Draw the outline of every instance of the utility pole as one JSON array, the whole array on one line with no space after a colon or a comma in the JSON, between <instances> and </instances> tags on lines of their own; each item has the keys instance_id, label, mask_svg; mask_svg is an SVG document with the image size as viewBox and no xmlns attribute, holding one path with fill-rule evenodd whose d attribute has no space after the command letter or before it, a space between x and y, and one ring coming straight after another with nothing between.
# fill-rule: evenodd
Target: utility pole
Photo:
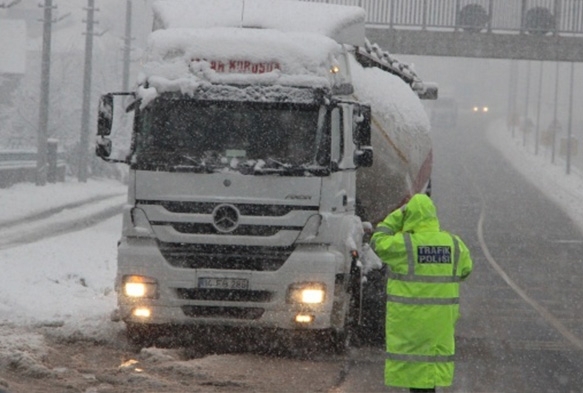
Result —
<instances>
[{"instance_id":1,"label":"utility pole","mask_svg":"<svg viewBox=\"0 0 583 393\"><path fill-rule=\"evenodd\" d=\"M556 60L555 80L555 84L554 107L554 112L553 123L551 127L551 145L552 143L551 150L551 164L555 162L556 138L556 134L559 130L558 115L557 116L558 108L558 104L559 82L559 67L560 63Z\"/></svg>"},{"instance_id":2,"label":"utility pole","mask_svg":"<svg viewBox=\"0 0 583 393\"><path fill-rule=\"evenodd\" d=\"M50 70L51 35L52 31L52 8L53 10L52 0L45 0L44 8L43 23L43 38L41 68L41 85L39 115L39 125L37 143L36 186L42 186L46 185L47 179L47 153L48 149L47 144L48 128L49 106Z\"/></svg>"},{"instance_id":3,"label":"utility pole","mask_svg":"<svg viewBox=\"0 0 583 393\"><path fill-rule=\"evenodd\" d=\"M124 44L123 61L122 91L127 92L129 89L129 83L130 65L131 43L132 39L131 34L132 27L131 23L132 19L132 0L126 0L126 19Z\"/></svg>"},{"instance_id":4,"label":"utility pole","mask_svg":"<svg viewBox=\"0 0 583 393\"><path fill-rule=\"evenodd\" d=\"M531 126L529 118L529 102L530 90L531 68L531 61L528 59L527 64L526 84L525 103L524 120L523 139L523 146L526 146L527 134Z\"/></svg>"},{"instance_id":5,"label":"utility pole","mask_svg":"<svg viewBox=\"0 0 583 393\"><path fill-rule=\"evenodd\" d=\"M82 110L81 131L78 161L78 180L81 182L86 182L88 177L89 123L90 117L91 89L92 65L92 54L93 46L94 26L97 22L94 21L94 14L97 10L94 4L96 0L88 0L88 5L85 9L87 12L87 19L84 21L87 26L86 30L84 75L83 84L83 95Z\"/></svg>"},{"instance_id":6,"label":"utility pole","mask_svg":"<svg viewBox=\"0 0 583 393\"><path fill-rule=\"evenodd\" d=\"M543 70L544 62L540 61L539 78L538 83L538 87L537 110L536 124L535 139L535 155L538 155L539 147L540 122L541 102L542 91L543 77Z\"/></svg>"},{"instance_id":7,"label":"utility pole","mask_svg":"<svg viewBox=\"0 0 583 393\"><path fill-rule=\"evenodd\" d=\"M512 139L513 137L514 139L516 122L518 118L517 102L518 68L518 63L514 60L510 60L509 85L509 119Z\"/></svg>"},{"instance_id":8,"label":"utility pole","mask_svg":"<svg viewBox=\"0 0 583 393\"><path fill-rule=\"evenodd\" d=\"M566 175L570 174L571 170L571 146L572 128L573 106L573 102L574 86L573 88L574 80L574 62L571 62L570 77L569 113L568 122L567 136L566 147Z\"/></svg>"}]
</instances>

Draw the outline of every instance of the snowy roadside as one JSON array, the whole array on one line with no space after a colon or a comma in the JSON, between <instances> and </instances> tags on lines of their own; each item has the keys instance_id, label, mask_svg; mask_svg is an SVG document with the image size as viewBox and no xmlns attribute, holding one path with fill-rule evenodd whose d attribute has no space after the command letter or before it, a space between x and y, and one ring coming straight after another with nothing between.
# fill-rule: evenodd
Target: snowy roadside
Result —
<instances>
[{"instance_id":1,"label":"snowy roadside","mask_svg":"<svg viewBox=\"0 0 583 393\"><path fill-rule=\"evenodd\" d=\"M116 269L116 244L121 228L120 215L84 230L46 239L0 251L0 353L0 369L16 369L20 374L37 378L54 374L54 370L47 369L43 362L49 350L44 333L59 340L86 340L104 342L111 342L122 327L109 321L109 316L116 302L113 286ZM6 189L0 189L0 225L80 202L102 197L110 197L98 204L93 204L89 209L66 209L39 222L24 223L5 229L2 238L6 241L12 232L22 234L30 230L38 230L39 225L58 225L60 221L82 220L97 209L111 209L112 204L118 205L125 197L127 186L112 180L89 180L86 184L71 180L66 183L59 183L38 187L33 184L18 184ZM0 391L5 383L0 377Z\"/></svg>"},{"instance_id":2,"label":"snowy roadside","mask_svg":"<svg viewBox=\"0 0 583 393\"><path fill-rule=\"evenodd\" d=\"M124 324L111 322L109 316L117 304L113 284L117 267L115 246L121 231L121 217L117 216L86 229L0 251L0 339L0 370L16 370L16 375L32 378L51 380L64 378L73 373L70 369L46 365L47 354L54 350L50 340L67 343L88 342L115 343ZM488 139L512 165L564 209L583 230L583 177L576 171L567 177L563 164L551 165L545 157L535 155L523 148L520 140L512 139L503 122L496 122L488 129ZM37 187L32 184L22 184L6 189L0 189L0 223L36 214L64 205L105 195L125 195L128 186L113 181L91 180L86 183L70 182ZM2 379L7 377L0 373L0 391L7 387L12 391L18 391L17 381ZM207 371L219 366L203 363L210 361L202 359L187 362L198 370L202 367ZM229 357L218 356L210 359L214 361L230 361ZM74 215L76 210L71 209L63 214ZM183 363L167 367L185 367Z\"/></svg>"},{"instance_id":3,"label":"snowy roadside","mask_svg":"<svg viewBox=\"0 0 583 393\"><path fill-rule=\"evenodd\" d=\"M101 180L89 179L85 184L67 178L67 182L46 184L45 186L37 186L31 183L21 183L5 189L0 189L0 224L10 222L39 214L55 208L63 207L70 204L90 200L97 197L118 196L127 194L127 186L115 180Z\"/></svg>"},{"instance_id":4,"label":"snowy roadside","mask_svg":"<svg viewBox=\"0 0 583 393\"><path fill-rule=\"evenodd\" d=\"M570 175L566 175L565 163L557 158L552 165L550 159L540 152L537 156L531 151L533 147L524 147L521 139L517 136L513 139L503 119L492 123L487 131L488 139L493 146L502 153L505 158L536 187L565 211L579 228L583 234L583 173L572 166Z\"/></svg>"}]
</instances>

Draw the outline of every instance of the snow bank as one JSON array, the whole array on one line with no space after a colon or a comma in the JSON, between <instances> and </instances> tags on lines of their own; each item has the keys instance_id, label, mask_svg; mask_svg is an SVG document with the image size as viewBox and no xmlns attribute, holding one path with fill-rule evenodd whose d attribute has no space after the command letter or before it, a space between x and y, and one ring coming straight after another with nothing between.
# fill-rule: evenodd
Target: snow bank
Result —
<instances>
[{"instance_id":1,"label":"snow bank","mask_svg":"<svg viewBox=\"0 0 583 393\"><path fill-rule=\"evenodd\" d=\"M47 355L47 349L44 338L41 334L27 332L20 329L8 328L4 327L0 332L0 370L12 370L23 376L31 378L43 378L51 375L54 372L43 365L43 360ZM0 391L2 386L0 383Z\"/></svg>"},{"instance_id":2,"label":"snow bank","mask_svg":"<svg viewBox=\"0 0 583 393\"><path fill-rule=\"evenodd\" d=\"M70 339L89 337L93 340L108 341L113 337L112 330L116 328L109 320L109 316L116 306L116 298L113 286L117 267L116 254L116 240L119 236L122 218L118 216L99 225L84 230L22 246L0 250L0 269L11 274L0 274L0 325L46 326L58 336ZM66 187L62 187L56 194L61 196ZM37 203L37 208L43 207L42 203Z\"/></svg>"},{"instance_id":3,"label":"snow bank","mask_svg":"<svg viewBox=\"0 0 583 393\"><path fill-rule=\"evenodd\" d=\"M583 175L577 168L571 167L572 173L566 176L565 160L558 158L555 164L551 163L549 157L542 152L536 155L523 145L522 137L513 139L506 125L505 120L501 119L493 122L488 128L487 136L490 143L503 154L506 159L535 186L550 199L560 206L565 213L573 219L573 223L583 232L583 188Z\"/></svg>"},{"instance_id":4,"label":"snow bank","mask_svg":"<svg viewBox=\"0 0 583 393\"><path fill-rule=\"evenodd\" d=\"M71 181L59 183L49 183L44 186L39 187L31 183L24 183L16 184L8 188L1 189L0 194L0 205L4 207L0 211L0 227L5 223L31 216L44 212L51 209L82 201L86 201L90 199L108 196L122 195L127 193L127 186L117 181L90 179L85 183L79 183L75 181Z\"/></svg>"}]
</instances>

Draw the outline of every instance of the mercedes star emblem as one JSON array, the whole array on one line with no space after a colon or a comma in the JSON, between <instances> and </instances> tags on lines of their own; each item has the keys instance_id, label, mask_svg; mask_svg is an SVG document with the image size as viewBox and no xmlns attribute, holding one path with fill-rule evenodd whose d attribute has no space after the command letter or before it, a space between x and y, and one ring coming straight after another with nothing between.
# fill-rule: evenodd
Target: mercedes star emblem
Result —
<instances>
[{"instance_id":1,"label":"mercedes star emblem","mask_svg":"<svg viewBox=\"0 0 583 393\"><path fill-rule=\"evenodd\" d=\"M238 226L239 216L239 212L237 208L232 205L223 204L217 206L213 211L212 215L213 217L213 225L218 232L225 233L229 233L235 230Z\"/></svg>"}]
</instances>

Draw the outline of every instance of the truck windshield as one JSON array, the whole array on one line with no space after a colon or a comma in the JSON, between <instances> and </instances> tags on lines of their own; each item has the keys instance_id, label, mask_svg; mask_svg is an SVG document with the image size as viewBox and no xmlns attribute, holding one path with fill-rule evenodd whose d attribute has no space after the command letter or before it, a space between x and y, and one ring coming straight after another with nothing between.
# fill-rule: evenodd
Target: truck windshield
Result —
<instances>
[{"instance_id":1,"label":"truck windshield","mask_svg":"<svg viewBox=\"0 0 583 393\"><path fill-rule=\"evenodd\" d=\"M308 104L229 102L190 100L168 100L158 99L140 113L139 126L136 136L134 164L137 168L155 170L197 170L212 171L229 168L234 170L288 172L293 169L311 170L327 166L329 162L329 133L324 108L319 105Z\"/></svg>"}]
</instances>

